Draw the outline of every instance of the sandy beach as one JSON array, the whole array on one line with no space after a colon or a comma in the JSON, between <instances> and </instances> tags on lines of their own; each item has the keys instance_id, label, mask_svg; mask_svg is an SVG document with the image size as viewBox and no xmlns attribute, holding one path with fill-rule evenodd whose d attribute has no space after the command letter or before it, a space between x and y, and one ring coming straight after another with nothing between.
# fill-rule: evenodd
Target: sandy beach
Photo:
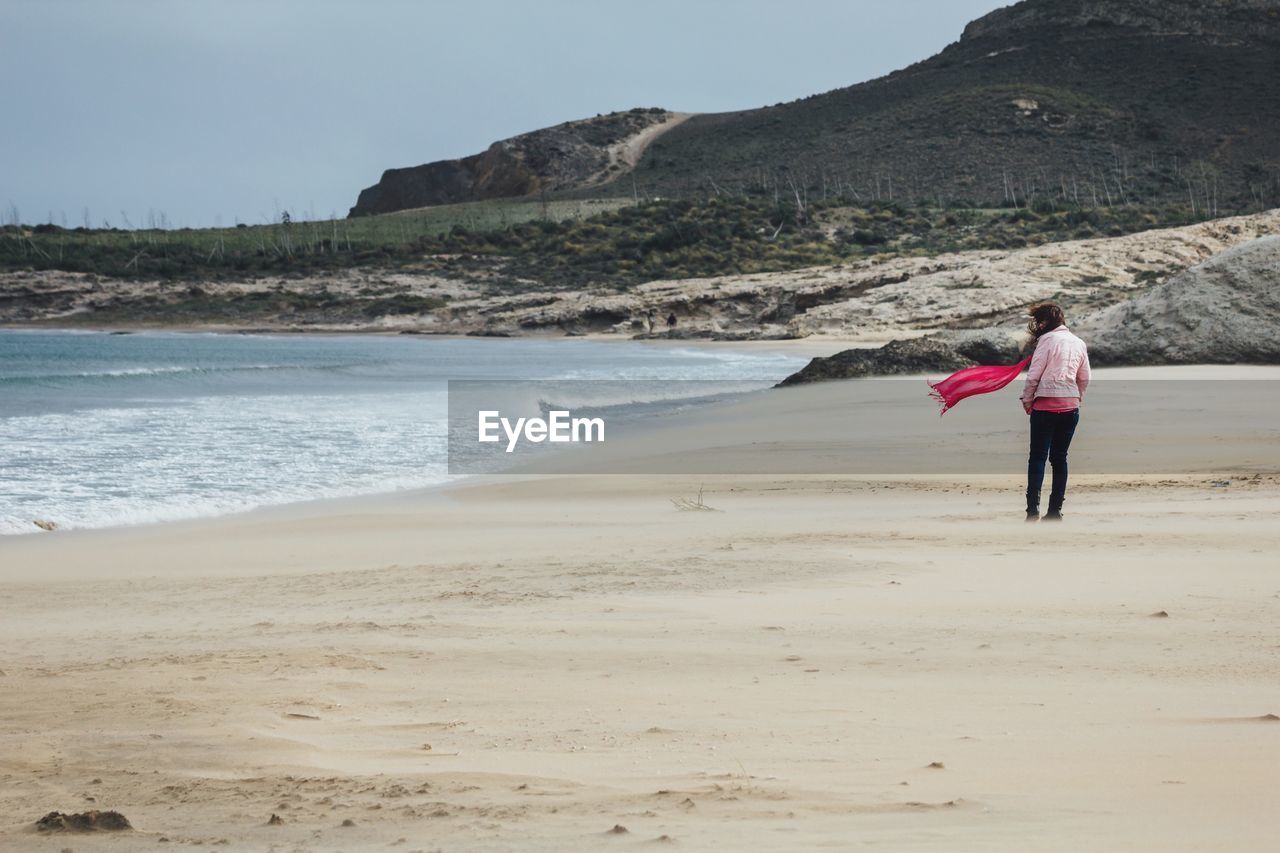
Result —
<instances>
[{"instance_id":1,"label":"sandy beach","mask_svg":"<svg viewBox=\"0 0 1280 853\"><path fill-rule=\"evenodd\" d=\"M1273 423L1181 418L1182 436L1147 449L1143 470L1127 470L1089 443L1090 417L1110 443L1138 437L1171 406L1156 395L1085 415L1066 523L1025 526L1021 512L1022 423L1001 404L971 403L943 421L961 447L992 434L984 411L1000 409L1012 437L975 473L822 473L823 444L811 471L699 476L679 474L474 478L445 489L284 507L217 519L118 529L4 537L0 550L0 849L157 850L203 845L239 850L785 850L874 846L895 850L1273 850L1280 823L1273 801L1280 746L1280 592L1274 564L1280 545L1280 449ZM745 400L737 429L725 434L695 420L673 426L652 451L740 461L772 423L817 410L844 424L858 406L836 385L816 385ZM42 814L116 808L134 824L130 833L48 837L32 828ZM939 434L934 426L894 438L901 458L935 451ZM670 501L702 488L711 511L679 511Z\"/></svg>"},{"instance_id":2,"label":"sandy beach","mask_svg":"<svg viewBox=\"0 0 1280 853\"><path fill-rule=\"evenodd\" d=\"M671 4L399 2L0 2L0 70L7 71L0 222L0 853L585 853L657 850L744 853L1280 853L1280 112L1280 0L1008 0Z\"/></svg>"}]
</instances>

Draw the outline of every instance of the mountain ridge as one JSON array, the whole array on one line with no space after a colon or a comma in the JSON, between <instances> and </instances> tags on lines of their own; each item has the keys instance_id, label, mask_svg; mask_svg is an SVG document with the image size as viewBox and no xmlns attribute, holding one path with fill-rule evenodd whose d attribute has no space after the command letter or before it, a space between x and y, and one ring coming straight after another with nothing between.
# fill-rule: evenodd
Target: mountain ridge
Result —
<instances>
[{"instance_id":1,"label":"mountain ridge","mask_svg":"<svg viewBox=\"0 0 1280 853\"><path fill-rule=\"evenodd\" d=\"M1235 0L1200 2L1193 0L1054 0L1054 2L1020 3L999 8L969 23L962 32L961 41L1002 33L1013 33L1030 27L1039 26L1050 20L1058 24L1086 28L1103 24L1127 27L1165 34L1193 34L1199 36L1253 36L1258 13L1266 14L1280 10L1280 0Z\"/></svg>"},{"instance_id":2,"label":"mountain ridge","mask_svg":"<svg viewBox=\"0 0 1280 853\"><path fill-rule=\"evenodd\" d=\"M727 192L785 195L838 194L853 200L899 200L944 206L1054 204L1097 206L1135 201L1181 204L1212 211L1271 206L1280 194L1280 119L1270 105L1280 102L1280 0L1221 0L1208 4L1177 0L1026 0L977 18L943 51L880 78L781 104L749 110L694 115L655 134L632 168L619 167L610 174L561 166L577 157L599 165L605 154L576 148L566 157L545 146L546 161L527 158L516 168L493 156L499 181L455 181L458 160L390 171L361 195L353 214L455 201L547 193L555 195L658 195L672 197ZM413 178L426 175L428 186L418 186Z\"/></svg>"}]
</instances>

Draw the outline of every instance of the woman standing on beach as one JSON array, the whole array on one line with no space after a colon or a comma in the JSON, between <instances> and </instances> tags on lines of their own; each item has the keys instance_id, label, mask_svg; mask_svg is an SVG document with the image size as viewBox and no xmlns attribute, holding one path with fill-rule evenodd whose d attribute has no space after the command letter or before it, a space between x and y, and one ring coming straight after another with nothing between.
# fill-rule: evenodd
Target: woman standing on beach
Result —
<instances>
[{"instance_id":1,"label":"woman standing on beach","mask_svg":"<svg viewBox=\"0 0 1280 853\"><path fill-rule=\"evenodd\" d=\"M1057 304L1047 303L1031 307L1028 328L1036 343L1021 398L1024 409L1030 417L1030 448L1028 470L1026 521L1040 521L1039 505L1046 460L1052 465L1052 479L1048 507L1043 520L1061 521L1068 474L1067 457L1070 444L1079 421L1079 408L1090 378L1090 368L1086 344L1067 328L1063 311Z\"/></svg>"}]
</instances>

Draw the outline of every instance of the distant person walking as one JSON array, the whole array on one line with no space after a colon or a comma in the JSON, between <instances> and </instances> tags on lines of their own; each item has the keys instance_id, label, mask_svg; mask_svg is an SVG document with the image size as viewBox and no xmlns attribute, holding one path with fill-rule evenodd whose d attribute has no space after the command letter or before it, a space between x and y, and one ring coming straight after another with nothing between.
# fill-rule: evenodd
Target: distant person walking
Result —
<instances>
[{"instance_id":1,"label":"distant person walking","mask_svg":"<svg viewBox=\"0 0 1280 853\"><path fill-rule=\"evenodd\" d=\"M1068 477L1068 451L1078 424L1080 406L1090 379L1090 367L1086 344L1068 329L1062 309L1051 302L1031 307L1028 330L1036 343L1021 397L1022 406L1030 419L1030 449L1028 462L1026 520L1030 522L1041 520L1039 509L1046 461L1052 466L1051 489L1044 521L1061 521Z\"/></svg>"},{"instance_id":2,"label":"distant person walking","mask_svg":"<svg viewBox=\"0 0 1280 853\"><path fill-rule=\"evenodd\" d=\"M677 323L677 317L675 313L671 312L667 319L668 334L674 333Z\"/></svg>"}]
</instances>

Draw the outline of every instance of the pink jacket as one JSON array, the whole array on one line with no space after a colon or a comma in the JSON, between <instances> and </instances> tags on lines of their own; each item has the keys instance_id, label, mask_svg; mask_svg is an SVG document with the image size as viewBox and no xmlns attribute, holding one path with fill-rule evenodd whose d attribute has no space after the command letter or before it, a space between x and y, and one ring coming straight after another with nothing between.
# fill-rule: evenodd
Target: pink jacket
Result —
<instances>
[{"instance_id":1,"label":"pink jacket","mask_svg":"<svg viewBox=\"0 0 1280 853\"><path fill-rule=\"evenodd\" d=\"M1091 376L1086 344L1065 326L1061 326L1039 337L1030 365L1021 399L1026 404L1030 404L1038 397L1083 397Z\"/></svg>"}]
</instances>

